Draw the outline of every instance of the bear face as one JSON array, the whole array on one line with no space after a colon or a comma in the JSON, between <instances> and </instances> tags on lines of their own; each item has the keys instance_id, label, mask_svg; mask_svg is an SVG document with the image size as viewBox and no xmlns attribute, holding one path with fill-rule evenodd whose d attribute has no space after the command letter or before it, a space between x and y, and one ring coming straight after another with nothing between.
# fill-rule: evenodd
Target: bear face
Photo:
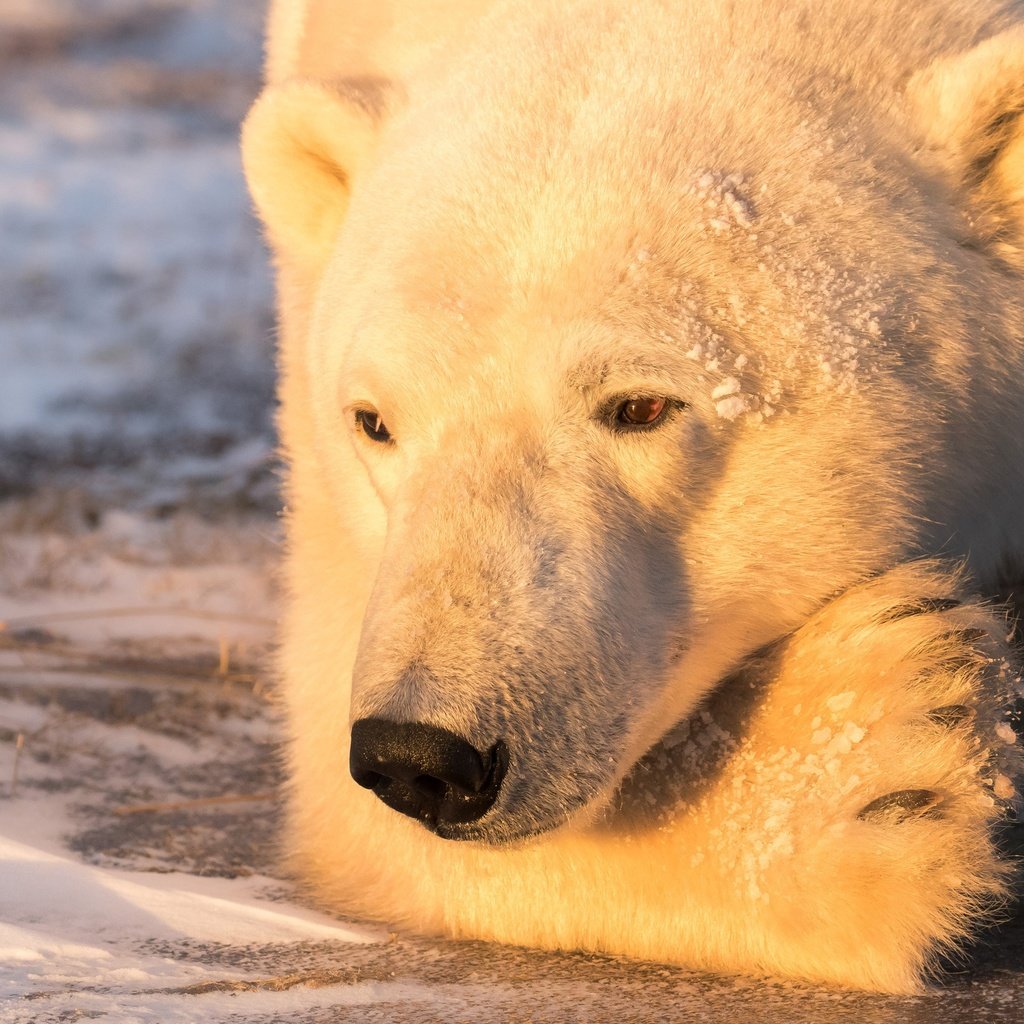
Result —
<instances>
[{"instance_id":1,"label":"bear face","mask_svg":"<svg viewBox=\"0 0 1024 1024\"><path fill-rule=\"evenodd\" d=\"M638 756L742 656L788 629L835 588L912 541L912 531L893 528L911 512L877 470L865 475L850 457L869 438L882 450L870 465L900 466L895 442L874 402L830 388L770 417L731 381L755 379L728 335L711 327L692 296L666 295L657 307L624 301L623 291L650 288L658 271L632 270L649 283L632 280L626 250L600 290L571 287L572 308L556 317L536 294L501 308L495 280L484 312L415 267L411 285L385 258L374 267L399 280L368 287L325 286L312 333L318 440L330 456L323 483L340 497L360 477L373 493L364 499L379 521L380 546L366 571L375 581L363 624L353 683L352 717L425 722L464 737L480 752L506 743L512 762L498 802L485 820L455 834L504 842L563 822L586 806L594 813ZM816 415L830 451L808 444L802 417ZM653 424L628 422L629 407L656 403ZM602 304L642 311L643 323L603 315ZM813 532L820 554L809 567L804 548ZM874 514L853 531L854 512L867 506ZM598 236L591 248L607 260L610 246ZM409 291L431 298L410 309ZM687 255L713 249L713 238Z\"/></svg>"},{"instance_id":2,"label":"bear face","mask_svg":"<svg viewBox=\"0 0 1024 1024\"><path fill-rule=\"evenodd\" d=\"M909 166L905 146L868 149L863 108L837 94L812 107L766 66L715 66L700 35L687 52L647 53L649 38L595 7L589 31L601 46L553 48L533 24L509 65L490 68L483 97L458 75L427 92L375 136L373 164L361 177L318 274L305 353L321 485L342 506L353 504L365 540L351 556L371 581L353 676L351 718L423 723L462 737L485 759L502 743L511 762L494 806L478 821L437 826L440 835L504 843L596 814L638 757L745 656L793 628L827 597L872 571L928 549L934 533L956 530L942 503L953 458L944 425L963 400L963 356L974 347L963 281L990 273L988 257L964 251L954 208L930 201L928 168ZM895 134L906 126L892 116L871 121L872 132ZM680 79L676 63L684 56L705 75ZM645 76L614 76L623 67L645 67ZM707 91L723 98L708 115ZM558 85L538 95L537 80Z\"/></svg>"}]
</instances>

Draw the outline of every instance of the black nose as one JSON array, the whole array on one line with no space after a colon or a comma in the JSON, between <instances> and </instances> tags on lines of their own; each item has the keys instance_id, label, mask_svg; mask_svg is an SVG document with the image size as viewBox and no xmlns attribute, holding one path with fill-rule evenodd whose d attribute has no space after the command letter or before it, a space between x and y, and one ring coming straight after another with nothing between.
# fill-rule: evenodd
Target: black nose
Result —
<instances>
[{"instance_id":1,"label":"black nose","mask_svg":"<svg viewBox=\"0 0 1024 1024\"><path fill-rule=\"evenodd\" d=\"M420 821L432 830L447 835L446 826L476 821L494 804L508 765L507 747L501 741L483 755L462 738L446 730L419 723L399 723L377 718L357 720L352 727L350 769L353 778L359 785L372 790L388 806Z\"/></svg>"}]
</instances>

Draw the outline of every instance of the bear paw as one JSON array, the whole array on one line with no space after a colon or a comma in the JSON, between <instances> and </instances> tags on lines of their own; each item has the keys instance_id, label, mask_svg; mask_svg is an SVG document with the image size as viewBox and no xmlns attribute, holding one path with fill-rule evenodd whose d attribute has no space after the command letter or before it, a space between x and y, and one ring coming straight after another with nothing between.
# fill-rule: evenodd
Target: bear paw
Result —
<instances>
[{"instance_id":1,"label":"bear paw","mask_svg":"<svg viewBox=\"0 0 1024 1024\"><path fill-rule=\"evenodd\" d=\"M763 968L893 992L917 991L944 955L958 952L971 932L997 917L1009 899L1010 868L998 852L998 831L1021 808L1016 788L1023 768L1013 709L1021 694L1006 623L980 602L964 595L959 578L928 564L905 565L839 596L784 642L731 682L684 729L682 748L694 786L675 809L689 836L692 867L714 864L725 902L741 906L750 938L747 956Z\"/></svg>"}]
</instances>

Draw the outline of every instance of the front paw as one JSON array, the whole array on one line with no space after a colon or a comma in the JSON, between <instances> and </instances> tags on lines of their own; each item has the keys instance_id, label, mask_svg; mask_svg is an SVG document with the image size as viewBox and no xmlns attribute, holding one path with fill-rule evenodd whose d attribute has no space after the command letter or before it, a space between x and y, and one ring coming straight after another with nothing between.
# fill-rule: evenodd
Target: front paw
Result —
<instances>
[{"instance_id":1,"label":"front paw","mask_svg":"<svg viewBox=\"0 0 1024 1024\"><path fill-rule=\"evenodd\" d=\"M904 566L840 595L744 677L760 698L737 736L734 731L701 798L686 812L705 824L695 859L718 858L764 932L762 963L827 981L897 992L916 991L944 954L958 950L970 933L999 915L1009 899L1011 869L997 852L996 831L1019 807L1017 784L1022 774L1021 746L1013 726L1012 707L1021 692L1005 623L992 610L962 594L959 579L928 564ZM723 735L728 711L720 695L704 716ZM687 742L703 750L698 716Z\"/></svg>"}]
</instances>

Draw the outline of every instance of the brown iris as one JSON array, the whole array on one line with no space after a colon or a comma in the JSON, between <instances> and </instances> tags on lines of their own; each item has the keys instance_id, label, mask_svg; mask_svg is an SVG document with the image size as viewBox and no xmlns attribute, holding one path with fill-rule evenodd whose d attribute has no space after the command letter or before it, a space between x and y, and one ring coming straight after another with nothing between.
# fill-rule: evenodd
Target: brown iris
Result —
<instances>
[{"instance_id":1,"label":"brown iris","mask_svg":"<svg viewBox=\"0 0 1024 1024\"><path fill-rule=\"evenodd\" d=\"M645 396L626 400L619 405L616 414L616 423L625 426L650 426L657 422L663 415L668 403L665 397Z\"/></svg>"}]
</instances>

